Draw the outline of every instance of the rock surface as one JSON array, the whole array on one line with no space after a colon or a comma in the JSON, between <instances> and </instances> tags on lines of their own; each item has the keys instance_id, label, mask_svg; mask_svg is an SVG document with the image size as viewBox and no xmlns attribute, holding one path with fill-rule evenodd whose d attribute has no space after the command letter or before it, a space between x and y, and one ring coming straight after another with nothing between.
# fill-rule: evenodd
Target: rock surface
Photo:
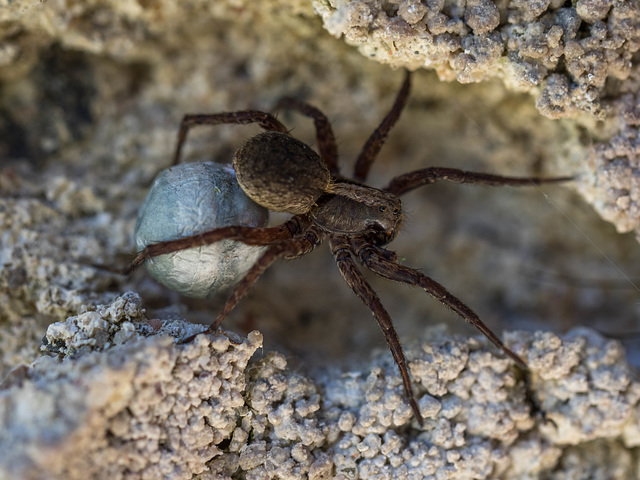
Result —
<instances>
[{"instance_id":1,"label":"rock surface","mask_svg":"<svg viewBox=\"0 0 640 480\"><path fill-rule=\"evenodd\" d=\"M262 335L254 330L245 339L231 335L203 336L181 346L173 343L194 333L194 326L178 320L147 319L138 296L130 291L110 304L49 326L44 349L55 356L42 356L29 367L14 372L5 383L0 400L0 477L5 478L42 479L201 478L415 478L528 478L555 475L597 478L630 478L636 469L631 461L600 463L607 458L625 459L640 442L640 383L633 379L620 345L586 329L576 329L561 337L546 333L511 332L506 339L529 363L532 375L531 394L547 417L535 415L524 385L510 361L487 351L485 340L456 338L441 334L426 342L414 342L406 349L425 426L419 427L404 397L401 382L388 352L375 353L368 366L359 372L314 371L312 377L290 369L282 353L256 351L262 347ZM590 456L595 445L601 453Z\"/></svg>"}]
</instances>

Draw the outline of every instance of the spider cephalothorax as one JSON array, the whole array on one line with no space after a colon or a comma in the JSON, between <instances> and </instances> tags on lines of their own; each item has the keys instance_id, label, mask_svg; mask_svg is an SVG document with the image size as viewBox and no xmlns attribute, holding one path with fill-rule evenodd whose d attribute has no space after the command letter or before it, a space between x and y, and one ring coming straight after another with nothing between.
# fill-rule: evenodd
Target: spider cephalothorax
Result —
<instances>
[{"instance_id":1,"label":"spider cephalothorax","mask_svg":"<svg viewBox=\"0 0 640 480\"><path fill-rule=\"evenodd\" d=\"M356 261L382 277L420 287L477 328L498 347L522 367L526 368L525 362L503 344L472 310L438 283L416 270L397 263L395 253L384 248L397 234L402 218L402 206L399 196L418 187L439 181L496 186L525 186L569 180L569 177L543 179L506 177L438 167L420 169L396 177L382 190L363 185L371 165L404 107L410 88L410 74L406 78L391 110L365 144L356 162L353 180L340 176L336 143L329 121L319 110L303 102L288 98L281 101L279 107L297 110L315 121L319 154L302 142L290 136L285 126L269 113L253 110L212 114L187 115L182 119L174 161L177 165L189 128L198 125L238 124L258 123L266 131L253 137L237 150L233 161L238 182L246 194L257 203L271 210L295 215L282 225L262 228L242 226L223 227L188 237L149 245L138 254L127 270L132 270L152 257L229 239L267 248L238 284L215 321L204 333L215 332L224 319L266 269L278 258L293 259L306 254L327 239L342 276L353 291L370 309L382 330L400 371L409 402L420 424L423 420L414 397L404 354L389 315L357 266Z\"/></svg>"}]
</instances>

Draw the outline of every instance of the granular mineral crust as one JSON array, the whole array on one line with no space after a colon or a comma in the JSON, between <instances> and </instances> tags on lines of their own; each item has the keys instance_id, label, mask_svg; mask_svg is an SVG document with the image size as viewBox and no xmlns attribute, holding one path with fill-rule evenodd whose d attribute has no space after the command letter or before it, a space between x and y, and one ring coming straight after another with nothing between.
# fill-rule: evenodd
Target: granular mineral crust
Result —
<instances>
[{"instance_id":1,"label":"granular mineral crust","mask_svg":"<svg viewBox=\"0 0 640 480\"><path fill-rule=\"evenodd\" d=\"M601 103L607 82L626 80L634 66L634 55L640 47L640 7L637 2L623 1L581 0L569 6L562 2L545 0L541 1L441 0L313 0L314 9L322 17L326 29L337 37L344 35L346 42L357 47L364 56L398 67L434 69L442 80L456 80L462 83L478 82L494 77L502 78L508 87L537 94L536 105L541 113L550 118L575 117L580 111L603 117L607 107Z\"/></svg>"},{"instance_id":2,"label":"granular mineral crust","mask_svg":"<svg viewBox=\"0 0 640 480\"><path fill-rule=\"evenodd\" d=\"M625 94L615 104L619 117L617 133L606 142L597 144L590 150L586 163L589 174L585 175L579 185L579 190L605 220L613 224L619 233L634 232L640 242L640 97L637 92Z\"/></svg>"},{"instance_id":3,"label":"granular mineral crust","mask_svg":"<svg viewBox=\"0 0 640 480\"><path fill-rule=\"evenodd\" d=\"M244 338L222 332L215 336L198 336L190 344L175 344L202 328L179 320L148 319L137 295L130 292L109 304L49 326L43 350L50 352L9 377L0 391L0 478L46 479L245 478L319 479L380 478L532 478L550 474L582 477L588 471L609 478L628 478L633 475L632 449L640 445L639 384L633 377L619 344L586 329L577 329L561 337L548 333L508 333L506 341L531 367L530 393L512 362L497 355L483 338L460 339L441 333L426 341L411 343L406 351L425 426L419 426L406 402L397 369L387 351L376 352L363 370L339 373L335 370L292 371L285 356L274 351L259 353L263 336L255 331ZM533 400L546 415L546 422L533 407ZM627 460L609 464L604 460L616 457ZM598 444L598 455L590 454Z\"/></svg>"}]
</instances>

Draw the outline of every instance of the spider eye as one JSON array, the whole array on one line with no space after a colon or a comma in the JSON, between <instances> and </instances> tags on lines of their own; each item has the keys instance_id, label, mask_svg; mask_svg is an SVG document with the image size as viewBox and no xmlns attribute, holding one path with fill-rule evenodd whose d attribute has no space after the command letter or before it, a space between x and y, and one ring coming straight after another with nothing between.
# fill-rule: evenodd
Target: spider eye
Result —
<instances>
[{"instance_id":1,"label":"spider eye","mask_svg":"<svg viewBox=\"0 0 640 480\"><path fill-rule=\"evenodd\" d=\"M396 216L400 215L400 213L399 209L394 209L393 214Z\"/></svg>"},{"instance_id":2,"label":"spider eye","mask_svg":"<svg viewBox=\"0 0 640 480\"><path fill-rule=\"evenodd\" d=\"M380 206L379 209L381 212L385 212L386 210L386 206Z\"/></svg>"}]
</instances>

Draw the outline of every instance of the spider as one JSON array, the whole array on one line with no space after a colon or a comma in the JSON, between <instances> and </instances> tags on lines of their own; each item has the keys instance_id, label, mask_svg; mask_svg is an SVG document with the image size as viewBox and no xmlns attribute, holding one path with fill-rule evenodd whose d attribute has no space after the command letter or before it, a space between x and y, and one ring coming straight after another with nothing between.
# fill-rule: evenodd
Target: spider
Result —
<instances>
[{"instance_id":1,"label":"spider","mask_svg":"<svg viewBox=\"0 0 640 480\"><path fill-rule=\"evenodd\" d=\"M152 244L140 251L125 272L129 273L152 257L228 239L267 248L236 286L213 324L201 333L212 334L268 267L279 259L295 259L308 253L327 240L341 275L350 288L371 311L383 333L400 373L408 402L419 423L423 422L413 391L403 350L391 319L376 293L365 279L356 261L381 277L419 287L478 329L494 344L526 371L526 363L503 343L481 320L475 312L438 283L419 271L398 263L396 254L384 247L396 237L403 220L401 195L419 187L440 181L493 186L526 186L567 181L572 177L539 178L509 177L438 167L424 168L397 176L381 189L370 187L363 183L388 134L398 119L406 103L410 91L411 75L407 72L401 88L390 111L367 140L357 159L352 179L340 174L336 141L329 120L319 109L304 102L286 97L279 102L278 107L296 111L314 120L319 154L304 143L291 136L288 129L272 114L256 110L185 115L181 123L173 163L178 165L189 130L194 126L228 124L257 124L266 131L251 138L235 152L233 163L238 182L246 194L257 203L273 211L294 214L289 220L278 226L260 228L241 226L222 227L184 238Z\"/></svg>"}]
</instances>

